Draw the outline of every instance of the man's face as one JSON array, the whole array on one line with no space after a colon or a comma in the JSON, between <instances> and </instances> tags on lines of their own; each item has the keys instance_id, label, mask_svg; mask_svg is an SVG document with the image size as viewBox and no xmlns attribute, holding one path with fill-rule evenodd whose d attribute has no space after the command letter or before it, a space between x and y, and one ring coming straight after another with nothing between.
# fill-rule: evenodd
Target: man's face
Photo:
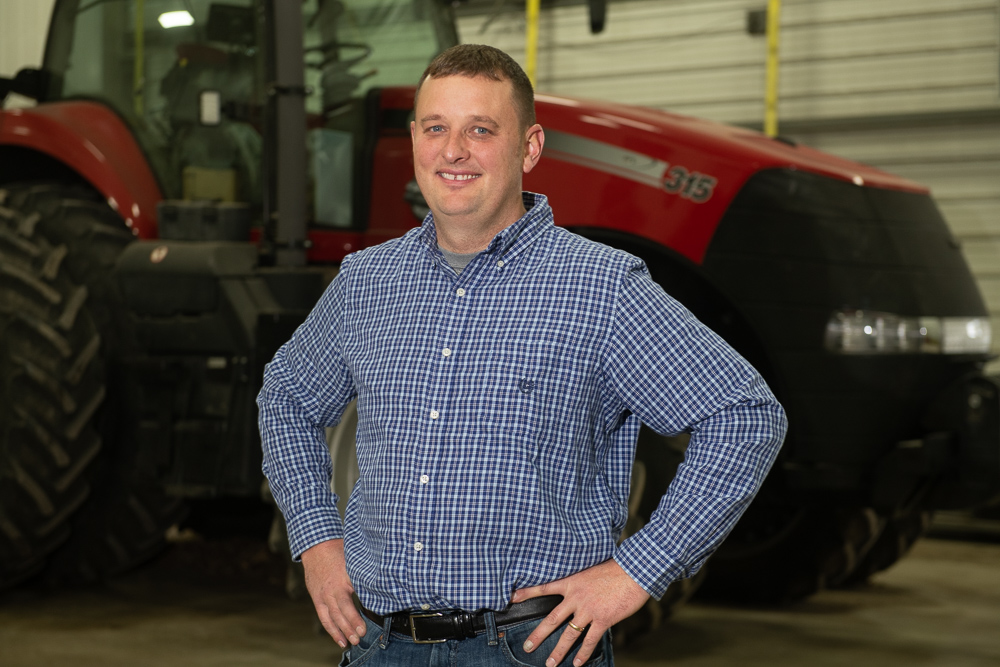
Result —
<instances>
[{"instance_id":1,"label":"man's face","mask_svg":"<svg viewBox=\"0 0 1000 667\"><path fill-rule=\"evenodd\" d=\"M514 104L511 82L495 81L485 77L449 76L424 80L420 90L411 129L416 179L437 221L474 231L493 229L497 231L517 220L524 212L521 196L522 174L531 170L540 155L543 138L540 126L522 129Z\"/></svg>"}]
</instances>

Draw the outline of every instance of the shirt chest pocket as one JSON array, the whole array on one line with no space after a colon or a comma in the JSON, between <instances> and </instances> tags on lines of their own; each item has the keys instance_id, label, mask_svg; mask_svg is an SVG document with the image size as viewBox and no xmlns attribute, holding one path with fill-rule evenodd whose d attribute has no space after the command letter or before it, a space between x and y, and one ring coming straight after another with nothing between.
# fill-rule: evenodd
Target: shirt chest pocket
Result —
<instances>
[{"instance_id":1,"label":"shirt chest pocket","mask_svg":"<svg viewBox=\"0 0 1000 667\"><path fill-rule=\"evenodd\" d=\"M482 427L494 436L515 438L533 450L537 449L537 438L543 430L547 409L552 406L553 392L558 392L560 348L550 342L521 339L499 340L493 345L485 366L487 370L478 412Z\"/></svg>"}]
</instances>

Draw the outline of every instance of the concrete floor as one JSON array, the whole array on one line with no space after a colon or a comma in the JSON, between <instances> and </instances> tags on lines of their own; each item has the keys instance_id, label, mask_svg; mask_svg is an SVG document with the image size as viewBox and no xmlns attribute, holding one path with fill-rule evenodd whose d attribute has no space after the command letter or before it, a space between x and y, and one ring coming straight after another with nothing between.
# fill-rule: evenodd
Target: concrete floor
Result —
<instances>
[{"instance_id":1,"label":"concrete floor","mask_svg":"<svg viewBox=\"0 0 1000 667\"><path fill-rule=\"evenodd\" d=\"M328 638L318 634L309 604L287 600L281 587L281 566L258 543L233 541L179 544L152 565L108 584L56 593L27 588L0 595L0 665L23 667L66 665L77 667L131 665L185 667L245 666L296 667L337 664L340 649ZM619 667L754 665L867 666L1000 666L1000 544L924 539L902 563L875 578L870 586L854 590L826 591L792 608L777 610L730 608L688 604L656 632L616 655Z\"/></svg>"}]
</instances>

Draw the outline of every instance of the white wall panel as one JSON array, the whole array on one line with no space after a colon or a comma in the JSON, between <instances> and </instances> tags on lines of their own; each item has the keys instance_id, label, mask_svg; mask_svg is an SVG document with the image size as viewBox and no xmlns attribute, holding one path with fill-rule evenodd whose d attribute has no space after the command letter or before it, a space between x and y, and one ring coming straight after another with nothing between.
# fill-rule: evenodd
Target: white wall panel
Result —
<instances>
[{"instance_id":1,"label":"white wall panel","mask_svg":"<svg viewBox=\"0 0 1000 667\"><path fill-rule=\"evenodd\" d=\"M985 299L989 302L995 303L1000 301L1000 276L992 277L984 277L980 282L980 287Z\"/></svg>"},{"instance_id":2,"label":"white wall panel","mask_svg":"<svg viewBox=\"0 0 1000 667\"><path fill-rule=\"evenodd\" d=\"M950 227L957 236L981 236L995 233L1000 207L1000 199L985 197L983 198L970 198L943 203L939 201Z\"/></svg>"},{"instance_id":3,"label":"white wall panel","mask_svg":"<svg viewBox=\"0 0 1000 667\"><path fill-rule=\"evenodd\" d=\"M41 64L48 25L54 0L0 0L0 76L11 77L22 67L36 67Z\"/></svg>"},{"instance_id":4,"label":"white wall panel","mask_svg":"<svg viewBox=\"0 0 1000 667\"><path fill-rule=\"evenodd\" d=\"M787 0L783 1L779 111L784 119L793 120L874 114L927 112L998 107L998 3L994 0ZM633 0L609 4L606 30L601 35L589 35L585 6L559 7L544 11L540 26L538 86L540 90L645 105L737 123L757 122L762 118L766 39L746 33L746 11L763 7L763 0ZM495 17L463 17L459 26L463 41L492 43L524 61L524 19L520 11L510 10Z\"/></svg>"},{"instance_id":5,"label":"white wall panel","mask_svg":"<svg viewBox=\"0 0 1000 667\"><path fill-rule=\"evenodd\" d=\"M1000 255L1000 242L996 239L981 239L963 242L963 251L973 272L983 278L988 277L992 278L999 275L997 259ZM990 304L994 307L999 304Z\"/></svg>"},{"instance_id":6,"label":"white wall panel","mask_svg":"<svg viewBox=\"0 0 1000 667\"><path fill-rule=\"evenodd\" d=\"M716 103L750 95L759 102L763 85L764 41L745 34L746 9L758 5L760 0L721 0L660 2L642 0L609 4L607 29L600 35L589 34L586 6L563 7L544 11L540 27L538 88L547 92L590 97L671 109L671 104L696 104L706 99ZM459 21L461 41L491 43L524 62L524 19L520 12L505 12L490 22L488 31L480 33L485 17L472 17ZM746 70L759 80L759 85L748 84Z\"/></svg>"},{"instance_id":7,"label":"white wall panel","mask_svg":"<svg viewBox=\"0 0 1000 667\"><path fill-rule=\"evenodd\" d=\"M898 19L902 17L935 14L945 15L950 13L994 5L993 0L785 0L783 6L786 11L785 17L791 24L806 21L813 23L830 23L866 20Z\"/></svg>"},{"instance_id":8,"label":"white wall panel","mask_svg":"<svg viewBox=\"0 0 1000 667\"><path fill-rule=\"evenodd\" d=\"M1000 158L1000 136L991 123L967 123L937 127L901 126L868 130L799 135L814 145L837 154L851 154L853 159L868 163L893 166L911 163L925 164L932 155L935 162L965 162L969 160L982 159L992 160Z\"/></svg>"}]
</instances>

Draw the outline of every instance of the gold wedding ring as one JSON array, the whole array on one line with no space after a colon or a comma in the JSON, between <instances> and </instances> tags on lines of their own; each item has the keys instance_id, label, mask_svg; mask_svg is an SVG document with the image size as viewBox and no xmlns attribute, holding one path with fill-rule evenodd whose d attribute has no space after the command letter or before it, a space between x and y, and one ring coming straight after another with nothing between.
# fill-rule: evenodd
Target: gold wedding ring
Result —
<instances>
[{"instance_id":1,"label":"gold wedding ring","mask_svg":"<svg viewBox=\"0 0 1000 667\"><path fill-rule=\"evenodd\" d=\"M582 627L580 627L576 625L571 621L567 621L568 626L577 631L578 632L582 633L586 630L586 626Z\"/></svg>"}]
</instances>

